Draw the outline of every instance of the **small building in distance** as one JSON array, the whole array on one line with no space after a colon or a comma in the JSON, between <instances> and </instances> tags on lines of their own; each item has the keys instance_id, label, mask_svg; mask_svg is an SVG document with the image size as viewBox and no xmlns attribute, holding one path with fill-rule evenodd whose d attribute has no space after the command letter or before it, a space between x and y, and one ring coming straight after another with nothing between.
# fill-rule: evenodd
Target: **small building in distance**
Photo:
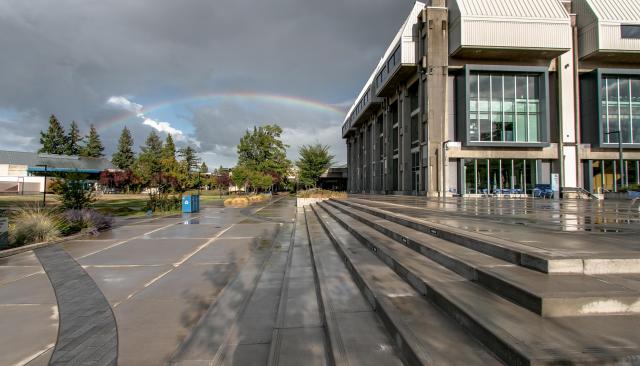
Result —
<instances>
[{"instance_id":1,"label":"small building in distance","mask_svg":"<svg viewBox=\"0 0 640 366\"><path fill-rule=\"evenodd\" d=\"M44 191L45 175L49 176L62 177L70 173L86 174L90 180L97 180L100 174L104 170L113 168L111 162L105 158L94 158L75 156L45 154L0 150L0 194L19 194L40 193Z\"/></svg>"},{"instance_id":2,"label":"small building in distance","mask_svg":"<svg viewBox=\"0 0 640 366\"><path fill-rule=\"evenodd\" d=\"M318 183L318 187L324 189L336 191L346 191L347 189L348 171L347 164L343 164L330 167L329 169L320 176Z\"/></svg>"}]
</instances>

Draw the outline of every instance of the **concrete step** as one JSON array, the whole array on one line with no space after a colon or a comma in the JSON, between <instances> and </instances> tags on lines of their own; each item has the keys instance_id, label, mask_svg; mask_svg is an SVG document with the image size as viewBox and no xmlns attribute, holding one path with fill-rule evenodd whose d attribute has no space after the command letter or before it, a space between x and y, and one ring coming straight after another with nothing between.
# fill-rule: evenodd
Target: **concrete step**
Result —
<instances>
[{"instance_id":1,"label":"concrete step","mask_svg":"<svg viewBox=\"0 0 640 366\"><path fill-rule=\"evenodd\" d=\"M350 275L349 271L340 257L312 211L307 208L306 217L306 228L311 249L314 272L321 313L328 341L327 346L333 365L341 366L352 365L370 365L397 366L403 364L390 336L382 323ZM297 223L299 228L304 224L305 218L297 218ZM308 363L300 362L299 365Z\"/></svg>"},{"instance_id":2,"label":"concrete step","mask_svg":"<svg viewBox=\"0 0 640 366\"><path fill-rule=\"evenodd\" d=\"M427 301L398 275L384 264L371 252L359 243L357 239L346 230L317 205L311 205L316 215L307 215L308 222L314 224L314 220L318 220L333 244L340 257L345 263L353 278L392 336L405 361L412 365L488 365L501 363L490 352L435 306Z\"/></svg>"},{"instance_id":3,"label":"concrete step","mask_svg":"<svg viewBox=\"0 0 640 366\"><path fill-rule=\"evenodd\" d=\"M640 291L623 286L588 275L578 274L551 275L531 270L421 232L406 226L389 221L367 213L354 206L346 205L336 201L327 201L329 205L400 243L464 277L480 284L486 288L537 314L548 317L561 316L577 316L599 314L611 314L640 313Z\"/></svg>"},{"instance_id":4,"label":"concrete step","mask_svg":"<svg viewBox=\"0 0 640 366\"><path fill-rule=\"evenodd\" d=\"M456 321L468 332L508 364L635 364L640 358L640 333L635 330L640 324L640 315L583 316L556 318L543 318L493 293L423 256L417 256L414 251L326 204L319 204L325 213L333 219L327 226L338 225L352 234L416 290Z\"/></svg>"},{"instance_id":5,"label":"concrete step","mask_svg":"<svg viewBox=\"0 0 640 366\"><path fill-rule=\"evenodd\" d=\"M366 199L350 198L346 200L341 200L344 204L364 206L368 213L408 226L423 232L516 264L546 273L620 274L640 273L640 258L637 251L630 251L622 247L608 246L604 250L602 244L594 243L576 242L576 238L570 239L564 237L556 241L557 235L551 237L558 243L547 243L531 244L521 243L490 235L468 231L462 228L435 222L428 219L432 217L436 218L439 212L421 207L390 202L382 202ZM549 240L549 234L542 234L545 240Z\"/></svg>"},{"instance_id":6,"label":"concrete step","mask_svg":"<svg viewBox=\"0 0 640 366\"><path fill-rule=\"evenodd\" d=\"M565 274L569 273L594 274L640 273L640 258L636 257L637 253L622 252L612 253L599 253L594 257L591 253L583 252L562 252L519 243L430 221L420 214L420 218L410 216L412 212L422 211L418 208L389 203L374 202L369 200L352 198L345 200L336 200L343 204L358 208L365 212L414 229L520 266L530 268L545 273Z\"/></svg>"},{"instance_id":7,"label":"concrete step","mask_svg":"<svg viewBox=\"0 0 640 366\"><path fill-rule=\"evenodd\" d=\"M298 209L295 218L293 241L289 246L275 324L273 331L267 365L272 366L294 366L302 364L312 366L324 366L332 364L329 353L326 348L326 342L319 302L316 291L316 284L310 246L306 228L303 209Z\"/></svg>"}]
</instances>

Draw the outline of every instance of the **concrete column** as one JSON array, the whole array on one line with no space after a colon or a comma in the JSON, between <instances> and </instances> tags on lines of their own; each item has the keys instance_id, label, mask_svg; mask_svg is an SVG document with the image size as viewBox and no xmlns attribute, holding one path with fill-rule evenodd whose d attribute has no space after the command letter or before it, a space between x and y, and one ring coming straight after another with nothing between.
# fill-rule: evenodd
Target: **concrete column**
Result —
<instances>
[{"instance_id":1,"label":"concrete column","mask_svg":"<svg viewBox=\"0 0 640 366\"><path fill-rule=\"evenodd\" d=\"M400 164L402 170L399 189L406 192L411 191L411 116L410 99L407 88L402 88L400 96L401 105L399 103L400 123L402 134L399 149L401 159Z\"/></svg>"},{"instance_id":2,"label":"concrete column","mask_svg":"<svg viewBox=\"0 0 640 366\"><path fill-rule=\"evenodd\" d=\"M392 136L393 128L393 122L391 119L391 115L388 103L385 103L384 110L385 140L384 138L385 158L385 164L384 168L385 172L385 185L384 190L388 192L392 190L393 178L391 173L393 156Z\"/></svg>"},{"instance_id":3,"label":"concrete column","mask_svg":"<svg viewBox=\"0 0 640 366\"><path fill-rule=\"evenodd\" d=\"M574 98L575 94L574 85L574 60L573 49L557 58L558 94L558 106L559 114L558 122L560 125L558 130L561 135L557 137L560 142L561 150L559 155L562 160L561 165L561 183L563 187L576 187L580 186L578 181L577 156L577 131L575 129L575 117Z\"/></svg>"},{"instance_id":4,"label":"concrete column","mask_svg":"<svg viewBox=\"0 0 640 366\"><path fill-rule=\"evenodd\" d=\"M447 81L448 73L448 12L444 0L434 0L431 7L427 7L423 15L427 34L426 61L426 103L427 125L428 172L427 196L445 197L445 184L443 144L447 139L447 105L448 85Z\"/></svg>"}]
</instances>

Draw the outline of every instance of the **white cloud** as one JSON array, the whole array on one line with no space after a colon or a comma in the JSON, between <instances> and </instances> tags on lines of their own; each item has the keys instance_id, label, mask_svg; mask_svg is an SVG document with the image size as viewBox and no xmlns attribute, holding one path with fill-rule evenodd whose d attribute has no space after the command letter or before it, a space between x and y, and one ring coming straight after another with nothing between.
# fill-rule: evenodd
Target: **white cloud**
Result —
<instances>
[{"instance_id":1,"label":"white cloud","mask_svg":"<svg viewBox=\"0 0 640 366\"><path fill-rule=\"evenodd\" d=\"M143 124L151 127L160 132L163 132L171 134L176 137L179 141L180 139L185 137L182 131L172 127L168 122L163 122L154 120L149 118L145 118Z\"/></svg>"},{"instance_id":2,"label":"white cloud","mask_svg":"<svg viewBox=\"0 0 640 366\"><path fill-rule=\"evenodd\" d=\"M164 132L172 135L176 141L187 141L200 146L200 142L187 136L186 136L182 130L172 127L170 123L156 120L148 117L144 114L144 107L137 103L131 101L123 96L110 96L106 102L107 105L131 112L136 114L137 117L143 120L142 124L150 127L159 132Z\"/></svg>"},{"instance_id":3,"label":"white cloud","mask_svg":"<svg viewBox=\"0 0 640 366\"><path fill-rule=\"evenodd\" d=\"M139 117L143 116L143 106L139 104L132 102L125 97L121 96L111 96L106 103L111 106L131 112L135 113Z\"/></svg>"}]
</instances>

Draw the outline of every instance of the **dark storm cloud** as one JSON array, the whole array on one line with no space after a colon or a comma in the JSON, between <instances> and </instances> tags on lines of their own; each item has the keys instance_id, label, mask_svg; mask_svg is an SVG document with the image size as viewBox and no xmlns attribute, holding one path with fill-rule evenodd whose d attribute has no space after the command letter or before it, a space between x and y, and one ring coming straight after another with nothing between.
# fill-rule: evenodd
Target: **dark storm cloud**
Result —
<instances>
[{"instance_id":1,"label":"dark storm cloud","mask_svg":"<svg viewBox=\"0 0 640 366\"><path fill-rule=\"evenodd\" d=\"M336 103L354 98L412 5L412 1L368 0L336 0L314 1L294 0L242 1L194 0L59 1L41 0L20 1L0 0L0 109L13 111L12 120L30 128L10 131L20 139L32 139L38 130L45 127L48 114L55 113L66 122L76 119L84 129L91 122L99 123L122 112L104 107L110 96L134 96L150 100L208 92L253 91L290 95ZM12 124L0 120L0 148L24 149L24 145L6 141ZM111 148L118 131L105 133L106 144ZM135 128L141 140L150 128ZM228 113L242 113L242 108L235 108ZM237 133L230 131L229 139L237 137Z\"/></svg>"}]
</instances>

